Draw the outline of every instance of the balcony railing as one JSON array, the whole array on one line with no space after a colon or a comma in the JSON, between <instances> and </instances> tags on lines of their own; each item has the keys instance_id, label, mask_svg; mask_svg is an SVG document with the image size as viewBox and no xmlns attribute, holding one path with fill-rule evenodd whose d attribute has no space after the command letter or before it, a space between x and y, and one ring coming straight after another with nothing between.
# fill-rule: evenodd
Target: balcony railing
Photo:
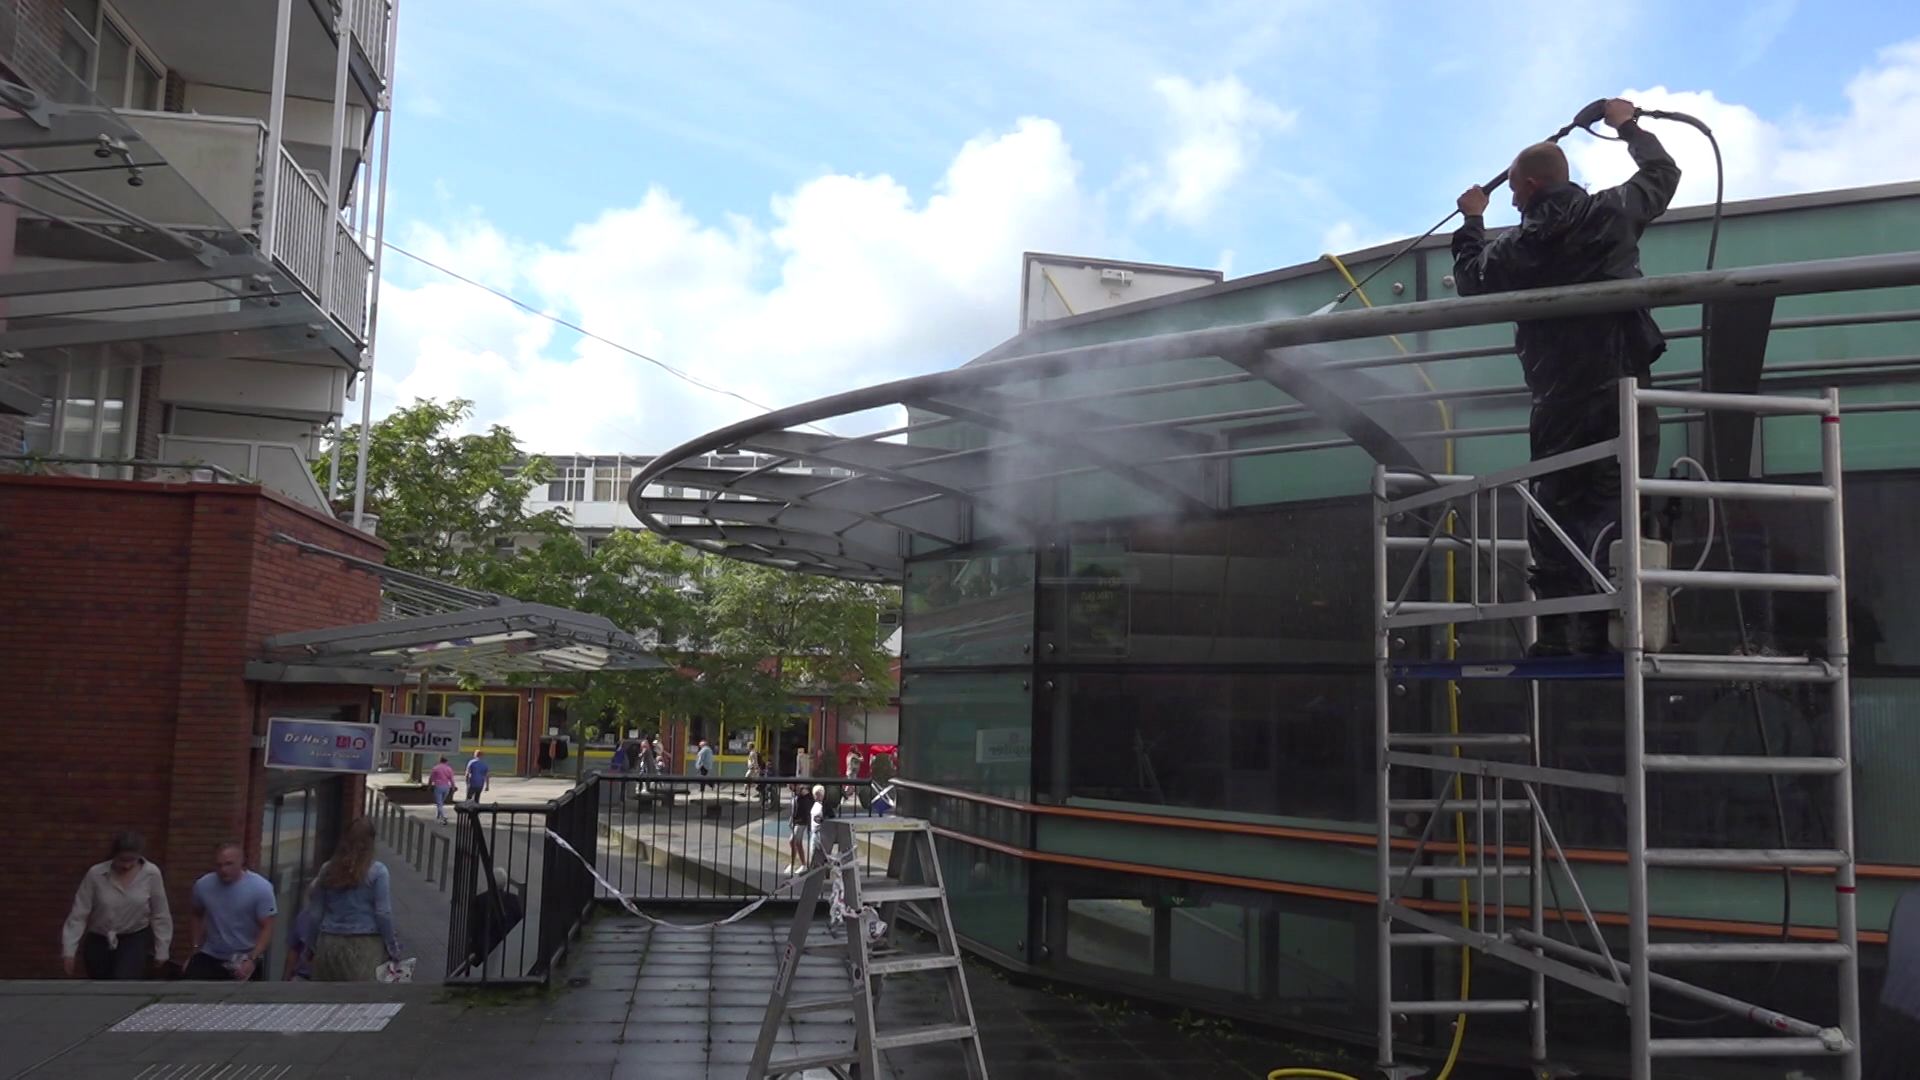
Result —
<instances>
[{"instance_id":1,"label":"balcony railing","mask_svg":"<svg viewBox=\"0 0 1920 1080\"><path fill-rule=\"evenodd\" d=\"M347 21L352 39L357 42L374 71L384 80L389 76L387 49L389 24L392 14L391 0L345 0Z\"/></svg>"},{"instance_id":2,"label":"balcony railing","mask_svg":"<svg viewBox=\"0 0 1920 1080\"><path fill-rule=\"evenodd\" d=\"M372 262L370 255L344 221L335 220L336 253L331 286L327 299L328 310L358 337L362 334L367 323Z\"/></svg>"},{"instance_id":3,"label":"balcony railing","mask_svg":"<svg viewBox=\"0 0 1920 1080\"><path fill-rule=\"evenodd\" d=\"M287 151L282 147L277 164L278 179L274 206L270 208L274 222L270 254L305 287L317 297L325 294L322 284L325 261L325 245L331 219L325 195L311 180Z\"/></svg>"},{"instance_id":4,"label":"balcony railing","mask_svg":"<svg viewBox=\"0 0 1920 1080\"><path fill-rule=\"evenodd\" d=\"M227 474L259 481L263 485L323 513L332 513L300 450L292 444L164 434L160 439L160 458L170 461L214 467Z\"/></svg>"}]
</instances>

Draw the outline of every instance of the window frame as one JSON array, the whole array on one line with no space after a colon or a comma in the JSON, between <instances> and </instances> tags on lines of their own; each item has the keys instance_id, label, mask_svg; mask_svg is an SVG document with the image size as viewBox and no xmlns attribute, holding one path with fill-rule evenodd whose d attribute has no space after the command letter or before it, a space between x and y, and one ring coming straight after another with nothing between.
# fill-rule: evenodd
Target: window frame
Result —
<instances>
[{"instance_id":1,"label":"window frame","mask_svg":"<svg viewBox=\"0 0 1920 1080\"><path fill-rule=\"evenodd\" d=\"M92 27L84 25L67 4L62 4L63 27L70 32L79 34L87 53L86 72L73 72L88 89L97 95L104 33L110 28L129 44L127 66L122 75L123 93L119 102L102 102L111 108L138 111L157 111L163 108L169 69L107 0L99 0ZM130 102L136 83L134 75L143 61L156 76L154 101L137 104Z\"/></svg>"}]
</instances>

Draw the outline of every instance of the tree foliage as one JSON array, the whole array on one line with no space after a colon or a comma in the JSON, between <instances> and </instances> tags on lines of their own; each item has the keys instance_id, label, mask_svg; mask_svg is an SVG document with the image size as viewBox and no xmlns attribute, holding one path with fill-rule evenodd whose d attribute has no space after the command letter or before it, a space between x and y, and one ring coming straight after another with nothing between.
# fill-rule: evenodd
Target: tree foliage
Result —
<instances>
[{"instance_id":1,"label":"tree foliage","mask_svg":"<svg viewBox=\"0 0 1920 1080\"><path fill-rule=\"evenodd\" d=\"M821 696L840 706L883 705L893 686L880 613L898 606L895 589L792 573L714 556L646 532L616 531L591 547L573 532L562 511L529 512L528 496L553 473L546 460L526 455L509 429L497 425L480 434L462 434L472 402L419 400L372 425L370 436L366 511L378 515L390 565L452 583L606 617L624 630L657 642L656 652L672 670L536 676L527 680L576 691L569 716L577 735L589 727L656 731L663 718L702 716L735 724L779 720L796 695ZM342 436L342 490L351 490L359 431L349 428ZM327 484L329 462L324 458L314 467L320 484Z\"/></svg>"},{"instance_id":2,"label":"tree foliage","mask_svg":"<svg viewBox=\"0 0 1920 1080\"><path fill-rule=\"evenodd\" d=\"M564 516L556 511L530 513L526 503L535 486L550 479L551 465L543 458L525 456L511 430L497 425L480 434L463 434L460 430L472 415L473 403L462 398L443 403L422 398L374 423L370 429L365 510L379 518L379 534L392 545L386 561L397 568L479 589L496 589L509 578L516 554L500 545L531 537L548 540L570 537ZM359 458L358 425L342 432L340 488L349 503ZM321 487L328 485L331 457L325 454L314 466Z\"/></svg>"}]
</instances>

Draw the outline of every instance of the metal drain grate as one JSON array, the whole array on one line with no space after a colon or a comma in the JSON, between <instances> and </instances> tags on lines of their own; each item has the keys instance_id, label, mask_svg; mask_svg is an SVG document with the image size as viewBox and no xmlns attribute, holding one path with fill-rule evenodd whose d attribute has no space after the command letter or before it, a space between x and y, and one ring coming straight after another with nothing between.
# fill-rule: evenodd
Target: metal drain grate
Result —
<instances>
[{"instance_id":1,"label":"metal drain grate","mask_svg":"<svg viewBox=\"0 0 1920 1080\"><path fill-rule=\"evenodd\" d=\"M374 1032L382 1030L403 1006L397 1003L374 1004L154 1004L141 1009L109 1029L113 1032Z\"/></svg>"},{"instance_id":2,"label":"metal drain grate","mask_svg":"<svg viewBox=\"0 0 1920 1080\"><path fill-rule=\"evenodd\" d=\"M147 1065L131 1080L277 1080L295 1071L293 1065Z\"/></svg>"}]
</instances>

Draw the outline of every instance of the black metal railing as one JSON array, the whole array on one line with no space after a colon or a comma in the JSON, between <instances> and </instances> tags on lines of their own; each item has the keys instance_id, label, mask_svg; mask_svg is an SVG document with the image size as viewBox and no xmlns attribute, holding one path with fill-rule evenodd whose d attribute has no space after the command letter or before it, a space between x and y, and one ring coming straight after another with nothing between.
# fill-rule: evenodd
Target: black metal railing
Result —
<instances>
[{"instance_id":1,"label":"black metal railing","mask_svg":"<svg viewBox=\"0 0 1920 1080\"><path fill-rule=\"evenodd\" d=\"M805 816L796 819L795 808L800 791L819 785L826 789L828 813L839 818L869 816L873 781L837 778L654 776L603 773L592 780L600 786L602 838L598 862L601 874L630 900L655 904L680 902L749 901L776 893L807 860ZM862 847L863 870L875 874L886 865L886 851Z\"/></svg>"},{"instance_id":2,"label":"black metal railing","mask_svg":"<svg viewBox=\"0 0 1920 1080\"><path fill-rule=\"evenodd\" d=\"M598 889L586 864L549 835L549 829L586 858L594 858L598 834L598 786L587 782L543 806L462 803L456 807L459 823L454 852L446 981L451 984L544 984L594 905Z\"/></svg>"},{"instance_id":3,"label":"black metal railing","mask_svg":"<svg viewBox=\"0 0 1920 1080\"><path fill-rule=\"evenodd\" d=\"M827 812L836 819L872 816L873 781L835 778L672 776L594 773L558 799L545 805L459 804L451 875L447 971L448 984L543 985L596 904L678 905L791 899L783 887L807 860L810 814L795 813L800 793L817 785L825 788ZM880 875L888 863L890 833L860 840L860 863L864 874Z\"/></svg>"}]
</instances>

